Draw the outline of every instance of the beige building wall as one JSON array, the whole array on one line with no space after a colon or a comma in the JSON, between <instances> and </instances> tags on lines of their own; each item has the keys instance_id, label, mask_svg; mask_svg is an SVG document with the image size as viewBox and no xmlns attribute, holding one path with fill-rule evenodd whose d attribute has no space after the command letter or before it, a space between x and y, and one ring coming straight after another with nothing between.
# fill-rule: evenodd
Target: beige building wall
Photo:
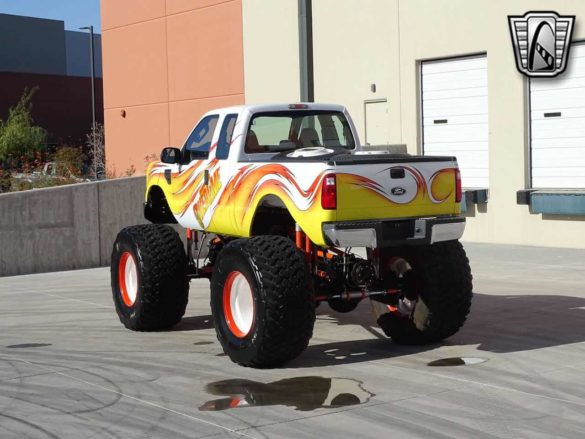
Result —
<instances>
[{"instance_id":1,"label":"beige building wall","mask_svg":"<svg viewBox=\"0 0 585 439\"><path fill-rule=\"evenodd\" d=\"M577 0L553 1L517 0L511 1L475 0L351 0L340 2L333 0L313 1L313 15L315 66L315 100L345 103L355 117L360 133L363 138L363 102L368 99L387 98L389 105L388 122L391 128L391 142L407 144L409 153L421 153L420 122L419 61L486 52L488 65L489 145L489 163L490 183L488 204L478 207L471 205L468 211L468 223L464 238L469 241L583 248L585 244L585 221L584 217L544 216L530 213L528 206L516 204L516 191L527 188L529 180L528 95L528 81L516 68L506 15L521 15L530 10L552 10L577 17L573 40L585 40L585 26L580 25L585 19L585 2ZM371 94L369 85L376 82L377 92Z\"/></svg>"},{"instance_id":2,"label":"beige building wall","mask_svg":"<svg viewBox=\"0 0 585 439\"><path fill-rule=\"evenodd\" d=\"M300 98L299 35L298 24L298 0L243 0L243 35L244 57L245 97L248 104L284 102L298 102Z\"/></svg>"},{"instance_id":3,"label":"beige building wall","mask_svg":"<svg viewBox=\"0 0 585 439\"><path fill-rule=\"evenodd\" d=\"M104 94L107 166L120 175L133 166L139 175L145 171L145 157L153 154L158 155L164 146L180 146L193 126L203 113L213 108L244 103L242 23L242 5L240 0L101 0L103 38Z\"/></svg>"},{"instance_id":4,"label":"beige building wall","mask_svg":"<svg viewBox=\"0 0 585 439\"><path fill-rule=\"evenodd\" d=\"M387 99L391 143L406 143L411 154L421 153L419 68L421 61L487 52L489 124L489 199L487 204L468 207L468 224L464 239L471 241L585 248L585 219L531 214L528 206L516 205L516 192L529 185L528 82L516 69L506 15L520 15L530 10L550 10L578 16L572 39L585 41L585 3L581 0L313 0L313 48L315 101L345 104L353 115L363 142L365 125L364 100ZM300 100L298 4L295 0L102 0L105 110L108 160L121 172L132 164L142 171L144 155L159 152L163 145L179 145L200 115L210 108L241 103L294 102Z\"/></svg>"},{"instance_id":5,"label":"beige building wall","mask_svg":"<svg viewBox=\"0 0 585 439\"><path fill-rule=\"evenodd\" d=\"M353 0L340 2L339 0L313 0L313 34L315 101L342 104L348 108L358 129L361 141L365 143L365 122L364 101L369 100L386 99L388 107L388 120L390 135L390 143L397 144L402 143L400 104L401 91L399 69L399 45L398 0ZM371 91L371 85L375 83L376 91Z\"/></svg>"}]
</instances>

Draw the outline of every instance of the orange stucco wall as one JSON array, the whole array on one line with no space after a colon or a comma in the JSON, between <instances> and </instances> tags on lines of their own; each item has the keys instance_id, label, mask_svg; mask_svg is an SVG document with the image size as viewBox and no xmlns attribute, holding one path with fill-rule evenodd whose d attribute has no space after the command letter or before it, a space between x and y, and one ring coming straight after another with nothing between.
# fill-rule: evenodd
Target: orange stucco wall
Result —
<instances>
[{"instance_id":1,"label":"orange stucco wall","mask_svg":"<svg viewBox=\"0 0 585 439\"><path fill-rule=\"evenodd\" d=\"M181 146L189 131L203 113L213 108L244 103L244 87L242 9L241 0L101 0L106 144L106 156L109 169L121 174L134 165L138 174L144 173L146 156L159 153L163 146Z\"/></svg>"}]
</instances>

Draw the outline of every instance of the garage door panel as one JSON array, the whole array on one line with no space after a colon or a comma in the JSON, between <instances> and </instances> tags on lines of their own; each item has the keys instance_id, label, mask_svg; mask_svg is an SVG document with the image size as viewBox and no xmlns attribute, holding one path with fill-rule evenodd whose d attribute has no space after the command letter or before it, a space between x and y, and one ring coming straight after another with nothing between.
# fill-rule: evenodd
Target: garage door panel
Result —
<instances>
[{"instance_id":1,"label":"garage door panel","mask_svg":"<svg viewBox=\"0 0 585 439\"><path fill-rule=\"evenodd\" d=\"M547 109L546 111L540 110L532 111L531 116L532 120L562 120L574 118L582 118L585 122L585 106L581 107L575 108L568 108ZM562 114L558 117L551 118L549 113L556 112ZM544 115L548 113L548 117Z\"/></svg>"},{"instance_id":2,"label":"garage door panel","mask_svg":"<svg viewBox=\"0 0 585 439\"><path fill-rule=\"evenodd\" d=\"M484 183L488 177L488 169L482 170L468 170L462 169L461 174L462 187L467 188L480 188Z\"/></svg>"},{"instance_id":3,"label":"garage door panel","mask_svg":"<svg viewBox=\"0 0 585 439\"><path fill-rule=\"evenodd\" d=\"M488 131L483 129L486 124L460 125L450 126L446 124L444 125L432 125L425 127L424 132L425 138L432 138L433 143L447 142L451 142L455 141L460 142L475 142L479 141L484 142L488 140Z\"/></svg>"},{"instance_id":4,"label":"garage door panel","mask_svg":"<svg viewBox=\"0 0 585 439\"><path fill-rule=\"evenodd\" d=\"M423 100L428 101L442 99L464 98L471 97L478 97L487 96L485 87L479 86L481 87L468 87L460 89L436 90L423 92Z\"/></svg>"},{"instance_id":5,"label":"garage door panel","mask_svg":"<svg viewBox=\"0 0 585 439\"><path fill-rule=\"evenodd\" d=\"M439 125L445 123L451 126L455 125L478 124L488 124L488 114L470 114L468 115L454 115L447 118L449 119L443 119L435 117L425 117L423 121L423 126L434 125Z\"/></svg>"},{"instance_id":6,"label":"garage door panel","mask_svg":"<svg viewBox=\"0 0 585 439\"><path fill-rule=\"evenodd\" d=\"M487 114L487 111L483 111L483 108L487 108L487 96L483 97L463 98L449 99L449 102L441 101L423 101L424 109L424 117L434 117L467 115L482 114Z\"/></svg>"},{"instance_id":7,"label":"garage door panel","mask_svg":"<svg viewBox=\"0 0 585 439\"><path fill-rule=\"evenodd\" d=\"M461 172L462 178L470 179L483 178L487 178L488 176L488 169L486 168L469 168L465 169L462 169Z\"/></svg>"},{"instance_id":8,"label":"garage door panel","mask_svg":"<svg viewBox=\"0 0 585 439\"><path fill-rule=\"evenodd\" d=\"M553 90L542 91L537 93L531 93L531 111L547 110L553 108L581 108L585 106L585 87L577 88Z\"/></svg>"},{"instance_id":9,"label":"garage door panel","mask_svg":"<svg viewBox=\"0 0 585 439\"><path fill-rule=\"evenodd\" d=\"M556 176L554 177L533 177L533 188L569 189L579 189L585 187L585 177L562 177Z\"/></svg>"},{"instance_id":10,"label":"garage door panel","mask_svg":"<svg viewBox=\"0 0 585 439\"><path fill-rule=\"evenodd\" d=\"M585 45L579 44L572 47L569 56L567 70L558 78L530 80L531 116L531 164L532 186L536 188L585 188Z\"/></svg>"},{"instance_id":11,"label":"garage door panel","mask_svg":"<svg viewBox=\"0 0 585 439\"><path fill-rule=\"evenodd\" d=\"M462 71L482 69L486 69L485 57L474 57L472 58L466 58L453 60L430 62L424 62L422 68L423 74L430 74L450 72L456 72L458 73Z\"/></svg>"},{"instance_id":12,"label":"garage door panel","mask_svg":"<svg viewBox=\"0 0 585 439\"><path fill-rule=\"evenodd\" d=\"M450 142L448 143L439 143L427 144L425 153L428 155L455 155L461 152L477 152L475 153L483 152L487 152L487 146L488 142Z\"/></svg>"},{"instance_id":13,"label":"garage door panel","mask_svg":"<svg viewBox=\"0 0 585 439\"><path fill-rule=\"evenodd\" d=\"M569 119L554 119L546 119L539 121L533 125L532 134L532 138L536 140L541 139L546 139L584 137L585 135L585 122L581 118Z\"/></svg>"},{"instance_id":14,"label":"garage door panel","mask_svg":"<svg viewBox=\"0 0 585 439\"><path fill-rule=\"evenodd\" d=\"M486 71L476 71L472 72L463 72L466 74L460 76L456 81L454 81L451 74L434 75L437 77L425 78L425 86L422 91L423 93L446 90L457 90L463 88L461 82L465 83L465 88L484 87L488 86L487 85Z\"/></svg>"},{"instance_id":15,"label":"garage door panel","mask_svg":"<svg viewBox=\"0 0 585 439\"><path fill-rule=\"evenodd\" d=\"M478 165L478 163L487 163L488 159L488 152L484 150L485 151L457 151L454 155L457 159L459 165L464 167L467 169L471 169ZM483 169L487 170L487 167L478 169Z\"/></svg>"},{"instance_id":16,"label":"garage door panel","mask_svg":"<svg viewBox=\"0 0 585 439\"><path fill-rule=\"evenodd\" d=\"M571 166L585 167L585 153L582 148L565 148L556 150L546 149L533 151L532 160L532 165L533 169L551 167L556 168L560 168L567 166L567 162L571 162Z\"/></svg>"},{"instance_id":17,"label":"garage door panel","mask_svg":"<svg viewBox=\"0 0 585 439\"><path fill-rule=\"evenodd\" d=\"M459 165L465 164L466 167L471 169L479 166L477 165L481 163L487 162L488 158L488 152L484 150L476 150L470 149L472 150L446 151L442 151L438 150L431 153L427 153L426 155L431 156L452 156L456 157Z\"/></svg>"},{"instance_id":18,"label":"garage door panel","mask_svg":"<svg viewBox=\"0 0 585 439\"><path fill-rule=\"evenodd\" d=\"M532 150L547 149L551 149L551 150L567 148L581 148L585 149L585 139L577 137L567 138L559 138L558 137L551 139L532 139Z\"/></svg>"},{"instance_id":19,"label":"garage door panel","mask_svg":"<svg viewBox=\"0 0 585 439\"><path fill-rule=\"evenodd\" d=\"M488 108L487 63L486 57L474 57L422 63L421 70L422 79L421 96L422 103L423 147L424 153L430 155L439 155L456 156L466 187L488 187Z\"/></svg>"},{"instance_id":20,"label":"garage door panel","mask_svg":"<svg viewBox=\"0 0 585 439\"><path fill-rule=\"evenodd\" d=\"M553 177L561 175L566 178L571 177L585 178L585 168L578 166L568 166L564 165L566 166L554 167L549 166L542 168L533 168L533 177L537 178L540 177Z\"/></svg>"},{"instance_id":21,"label":"garage door panel","mask_svg":"<svg viewBox=\"0 0 585 439\"><path fill-rule=\"evenodd\" d=\"M532 84L531 92L536 95L543 92L548 91L554 90L569 89L581 87L585 87L585 72L579 76L563 79L559 79L556 81L551 82L549 81L535 80L531 80ZM583 65L584 70L585 68L585 61ZM561 76L560 78L565 78Z\"/></svg>"},{"instance_id":22,"label":"garage door panel","mask_svg":"<svg viewBox=\"0 0 585 439\"><path fill-rule=\"evenodd\" d=\"M488 177L487 176L483 177L476 177L476 178L464 176L462 173L461 179L462 183L462 187L466 189L483 188L485 188L485 182Z\"/></svg>"},{"instance_id":23,"label":"garage door panel","mask_svg":"<svg viewBox=\"0 0 585 439\"><path fill-rule=\"evenodd\" d=\"M423 89L423 95L428 92L455 90L462 88L450 78L446 78L442 80L439 80L435 78L435 79L426 82L427 89ZM487 81L484 74L478 73L475 77L466 79L466 88L484 87L487 86Z\"/></svg>"},{"instance_id":24,"label":"garage door panel","mask_svg":"<svg viewBox=\"0 0 585 439\"><path fill-rule=\"evenodd\" d=\"M482 69L477 70L470 70L458 72L451 72L427 74L423 71L423 75L425 78L425 85L422 92L435 90L435 87L439 88L443 88L447 85L452 86L449 88L459 88L458 85L461 86L461 82L464 82L467 88L473 84L483 85L487 84L486 71ZM456 74L456 79L454 79L454 74ZM468 86L468 80L470 83Z\"/></svg>"}]
</instances>

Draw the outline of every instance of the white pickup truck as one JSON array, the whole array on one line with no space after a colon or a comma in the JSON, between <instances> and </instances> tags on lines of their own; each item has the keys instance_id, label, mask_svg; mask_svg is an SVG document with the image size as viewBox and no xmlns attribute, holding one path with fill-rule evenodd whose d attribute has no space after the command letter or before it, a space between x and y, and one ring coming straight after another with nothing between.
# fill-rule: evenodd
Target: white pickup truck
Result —
<instances>
[{"instance_id":1,"label":"white pickup truck","mask_svg":"<svg viewBox=\"0 0 585 439\"><path fill-rule=\"evenodd\" d=\"M335 311L351 312L363 298L370 298L379 326L399 343L435 342L453 334L463 325L470 308L472 289L470 266L459 240L464 230L465 220L460 214L461 180L455 157L431 157L363 150L351 117L342 105L298 104L242 106L218 109L205 114L190 133L182 148L164 148L159 161L148 166L144 216L154 224L128 227L119 233L112 255L112 289L117 311L122 323L132 330L152 330L175 325L183 316L187 301L189 279L205 277L211 279L211 306L217 336L228 356L239 364L258 367L278 366L302 353L312 335L316 305L326 301ZM178 223L187 230L186 249L177 234L164 223ZM207 235L212 233L207 260L202 263L198 257ZM367 257L359 257L350 248L365 246Z\"/></svg>"}]
</instances>

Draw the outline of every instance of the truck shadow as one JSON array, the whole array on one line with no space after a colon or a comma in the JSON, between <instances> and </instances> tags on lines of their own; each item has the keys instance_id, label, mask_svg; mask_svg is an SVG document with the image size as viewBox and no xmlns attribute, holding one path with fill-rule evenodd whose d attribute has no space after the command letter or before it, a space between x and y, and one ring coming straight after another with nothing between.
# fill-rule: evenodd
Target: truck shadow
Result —
<instances>
[{"instance_id":1,"label":"truck shadow","mask_svg":"<svg viewBox=\"0 0 585 439\"><path fill-rule=\"evenodd\" d=\"M329 321L341 326L349 325L360 326L373 335L362 339L323 343L313 342L301 356L286 366L294 368L314 367L361 362L405 356L436 349L443 345L458 346L473 346L470 350L498 353L507 353L539 349L577 343L585 342L585 298L555 295L492 295L475 293L471 312L465 325L459 333L440 343L423 346L400 346L380 334L376 328L376 323L367 303L363 303L353 312L346 314L335 313L325 303L318 308L318 321ZM319 327L314 334L319 338Z\"/></svg>"},{"instance_id":2,"label":"truck shadow","mask_svg":"<svg viewBox=\"0 0 585 439\"><path fill-rule=\"evenodd\" d=\"M478 350L497 353L505 353L531 350L583 342L585 341L585 298L557 295L499 295L475 294L471 313L465 326L461 332L449 339L450 344L478 344Z\"/></svg>"},{"instance_id":3,"label":"truck shadow","mask_svg":"<svg viewBox=\"0 0 585 439\"><path fill-rule=\"evenodd\" d=\"M204 315L200 316L195 316L185 317L176 325L168 331L194 331L210 329L214 328L212 317L211 315Z\"/></svg>"}]
</instances>

